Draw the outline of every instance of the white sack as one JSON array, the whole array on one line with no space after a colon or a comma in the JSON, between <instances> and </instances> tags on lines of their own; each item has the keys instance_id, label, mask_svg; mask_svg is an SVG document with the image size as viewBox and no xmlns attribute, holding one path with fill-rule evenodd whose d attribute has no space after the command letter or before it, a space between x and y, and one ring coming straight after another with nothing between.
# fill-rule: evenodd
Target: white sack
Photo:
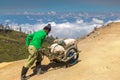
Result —
<instances>
[{"instance_id":1,"label":"white sack","mask_svg":"<svg viewBox=\"0 0 120 80\"><path fill-rule=\"evenodd\" d=\"M64 47L60 45L59 45L56 43L55 43L50 46L51 52L52 53L61 53L65 51Z\"/></svg>"},{"instance_id":2,"label":"white sack","mask_svg":"<svg viewBox=\"0 0 120 80\"><path fill-rule=\"evenodd\" d=\"M70 44L74 44L75 43L75 39L73 39L67 38L69 39L65 39L64 41L66 45Z\"/></svg>"}]
</instances>

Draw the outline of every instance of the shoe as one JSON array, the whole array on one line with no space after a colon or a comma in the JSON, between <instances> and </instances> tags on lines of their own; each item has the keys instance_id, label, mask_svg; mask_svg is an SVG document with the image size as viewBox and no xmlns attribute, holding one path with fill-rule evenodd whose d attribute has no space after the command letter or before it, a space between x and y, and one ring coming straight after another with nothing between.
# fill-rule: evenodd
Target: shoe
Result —
<instances>
[{"instance_id":1,"label":"shoe","mask_svg":"<svg viewBox=\"0 0 120 80\"><path fill-rule=\"evenodd\" d=\"M45 71L43 71L40 67L37 72L37 76L38 75L45 73Z\"/></svg>"},{"instance_id":2,"label":"shoe","mask_svg":"<svg viewBox=\"0 0 120 80\"><path fill-rule=\"evenodd\" d=\"M27 80L26 74L28 70L29 69L23 66L21 73L21 80Z\"/></svg>"},{"instance_id":3,"label":"shoe","mask_svg":"<svg viewBox=\"0 0 120 80\"><path fill-rule=\"evenodd\" d=\"M42 71L41 67L41 63L40 62L36 62L36 66L34 70L33 69L33 73L38 75L41 74L42 74L46 71Z\"/></svg>"}]
</instances>

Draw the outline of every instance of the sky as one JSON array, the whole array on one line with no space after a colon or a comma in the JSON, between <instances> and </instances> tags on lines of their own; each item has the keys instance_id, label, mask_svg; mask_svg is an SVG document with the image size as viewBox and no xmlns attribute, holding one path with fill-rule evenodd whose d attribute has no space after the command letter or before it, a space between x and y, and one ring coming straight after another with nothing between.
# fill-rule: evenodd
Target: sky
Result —
<instances>
[{"instance_id":1,"label":"sky","mask_svg":"<svg viewBox=\"0 0 120 80\"><path fill-rule=\"evenodd\" d=\"M76 38L81 37L91 32L96 26L99 27L103 25L105 25L111 22L119 21L120 23L120 0L0 0L0 23L4 24L4 25L8 24L13 27L13 29L17 30L20 27L22 27L23 31L22 29L23 32L36 31L43 28L43 26L47 25L49 22L52 26L52 30L50 34L54 36L65 38L68 37L72 38ZM8 14L12 14L13 15L8 15ZM16 15L16 14L20 14L21 15ZM74 13L71 13L72 12Z\"/></svg>"},{"instance_id":2,"label":"sky","mask_svg":"<svg viewBox=\"0 0 120 80\"><path fill-rule=\"evenodd\" d=\"M110 12L120 12L120 0L0 0L0 14L13 13L22 13L26 11L31 12L47 12L51 11L60 12L107 12L105 11Z\"/></svg>"}]
</instances>

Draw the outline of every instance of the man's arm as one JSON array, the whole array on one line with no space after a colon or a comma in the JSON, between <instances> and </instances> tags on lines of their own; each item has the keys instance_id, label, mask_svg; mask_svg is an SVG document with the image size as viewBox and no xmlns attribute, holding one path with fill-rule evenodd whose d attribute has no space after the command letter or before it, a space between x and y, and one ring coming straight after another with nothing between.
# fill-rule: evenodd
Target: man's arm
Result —
<instances>
[{"instance_id":1,"label":"man's arm","mask_svg":"<svg viewBox=\"0 0 120 80\"><path fill-rule=\"evenodd\" d=\"M33 38L34 34L28 34L26 40L26 46L29 46L30 42Z\"/></svg>"}]
</instances>

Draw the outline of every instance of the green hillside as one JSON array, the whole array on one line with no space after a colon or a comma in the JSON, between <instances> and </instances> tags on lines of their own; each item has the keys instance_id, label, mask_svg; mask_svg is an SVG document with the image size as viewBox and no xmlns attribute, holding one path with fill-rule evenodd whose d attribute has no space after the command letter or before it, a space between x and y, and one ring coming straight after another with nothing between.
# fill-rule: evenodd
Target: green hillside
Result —
<instances>
[{"instance_id":1,"label":"green hillside","mask_svg":"<svg viewBox=\"0 0 120 80\"><path fill-rule=\"evenodd\" d=\"M0 30L0 62L5 62L18 60L27 58L28 54L25 44L26 33L25 35L24 33L11 30L6 31L6 32L2 30ZM42 45L45 47L49 45L49 44L50 43L46 42Z\"/></svg>"}]
</instances>

